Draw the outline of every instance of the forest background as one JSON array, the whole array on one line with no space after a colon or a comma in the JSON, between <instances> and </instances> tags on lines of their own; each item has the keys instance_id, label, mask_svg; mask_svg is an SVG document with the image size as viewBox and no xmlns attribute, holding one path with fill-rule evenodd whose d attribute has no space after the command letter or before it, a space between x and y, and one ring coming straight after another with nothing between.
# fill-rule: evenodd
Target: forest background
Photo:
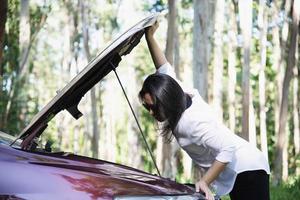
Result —
<instances>
[{"instance_id":1,"label":"forest background","mask_svg":"<svg viewBox=\"0 0 300 200\"><path fill-rule=\"evenodd\" d=\"M59 1L41 0L0 0L0 130L16 137L40 109L54 97L57 91L61 89L116 37L140 20L154 12L166 13L161 20L156 36L168 59L175 68L178 78L188 85L197 88L204 99L213 106L219 118L233 131L261 149L269 161L271 168L272 199L286 199L300 195L300 160L299 107L300 94L299 79L299 23L300 1L296 0L267 1L261 0L148 0L144 1L132 0L63 0ZM146 149L136 124L116 79L113 74L109 74L89 92L85 96L79 107L85 117L76 121L66 112L59 113L50 123L42 139L44 141L50 140L54 142L54 148L132 166L156 174L155 168ZM163 175L181 182L192 182L198 176L199 172L190 159L178 146L174 139L170 144L164 142L151 117L140 104L137 95L143 81L147 75L155 71L144 38L141 42L119 65L118 72L126 91L145 133L159 168Z\"/></svg>"}]
</instances>

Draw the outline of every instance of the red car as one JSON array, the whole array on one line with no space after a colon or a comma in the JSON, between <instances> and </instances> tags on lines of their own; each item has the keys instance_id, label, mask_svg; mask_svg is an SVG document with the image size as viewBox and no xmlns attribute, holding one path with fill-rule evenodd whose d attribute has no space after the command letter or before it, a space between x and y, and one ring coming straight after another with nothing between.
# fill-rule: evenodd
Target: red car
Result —
<instances>
[{"instance_id":1,"label":"red car","mask_svg":"<svg viewBox=\"0 0 300 200\"><path fill-rule=\"evenodd\" d=\"M13 138L0 131L0 199L31 199L35 200L78 199L82 200L87 199L114 199L118 200L153 199L188 199L186 200L204 199L201 194L196 194L193 188L170 180L159 176L150 174L130 167L82 156L61 152L51 152L51 148L47 147L40 149L36 142L46 128L49 121L58 113L63 110L67 110L76 120L82 115L77 107L82 97L97 83L105 76L118 66L122 56L128 54L139 42L145 31L145 28L152 25L157 19L158 15L154 14L138 23L118 38L93 60L68 84L38 113L27 127L23 130L18 138Z\"/></svg>"}]
</instances>

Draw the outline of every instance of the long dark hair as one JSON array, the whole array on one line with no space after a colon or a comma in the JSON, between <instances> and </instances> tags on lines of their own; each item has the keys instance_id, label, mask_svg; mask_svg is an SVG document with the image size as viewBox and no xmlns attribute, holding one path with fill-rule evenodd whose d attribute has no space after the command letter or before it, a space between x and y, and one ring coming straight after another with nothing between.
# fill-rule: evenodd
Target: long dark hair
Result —
<instances>
[{"instance_id":1,"label":"long dark hair","mask_svg":"<svg viewBox=\"0 0 300 200\"><path fill-rule=\"evenodd\" d=\"M161 134L162 134L167 142L170 142L172 139L172 132L174 135L174 129L175 129L180 118L182 114L186 108L187 102L187 98L190 98L184 92L179 84L170 76L165 74L156 73L148 76L144 82L141 90L139 93L139 99L142 101L147 92L151 97L155 108L155 112L160 115L166 117L163 125Z\"/></svg>"}]
</instances>

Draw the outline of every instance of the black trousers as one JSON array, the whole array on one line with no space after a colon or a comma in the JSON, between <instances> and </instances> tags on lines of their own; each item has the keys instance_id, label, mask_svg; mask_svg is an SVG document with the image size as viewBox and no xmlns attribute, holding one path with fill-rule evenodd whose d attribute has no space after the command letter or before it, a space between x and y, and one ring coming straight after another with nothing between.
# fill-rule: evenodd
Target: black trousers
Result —
<instances>
[{"instance_id":1,"label":"black trousers","mask_svg":"<svg viewBox=\"0 0 300 200\"><path fill-rule=\"evenodd\" d=\"M263 170L257 170L253 171L246 171L239 174L238 174L233 188L231 192L230 191L230 196L231 200L268 200L270 199L269 192L269 175Z\"/></svg>"}]
</instances>

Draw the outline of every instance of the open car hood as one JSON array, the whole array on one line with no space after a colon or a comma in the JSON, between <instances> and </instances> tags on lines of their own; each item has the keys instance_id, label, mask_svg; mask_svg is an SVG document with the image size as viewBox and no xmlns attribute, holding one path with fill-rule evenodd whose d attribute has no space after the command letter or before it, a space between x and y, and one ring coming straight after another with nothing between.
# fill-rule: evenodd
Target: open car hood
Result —
<instances>
[{"instance_id":1,"label":"open car hood","mask_svg":"<svg viewBox=\"0 0 300 200\"><path fill-rule=\"evenodd\" d=\"M76 76L61 90L57 94L33 119L29 125L21 132L19 138L28 140L28 142L43 132L43 130L47 127L47 123L58 113L62 110L66 109L73 117L77 119L82 116L82 114L77 107L80 101L85 94L97 83L117 66L121 60L121 57L131 52L131 51L140 41L145 32L145 28L153 25L159 16L159 14L152 14L152 15L142 20L124 33L115 40L97 56Z\"/></svg>"}]
</instances>

